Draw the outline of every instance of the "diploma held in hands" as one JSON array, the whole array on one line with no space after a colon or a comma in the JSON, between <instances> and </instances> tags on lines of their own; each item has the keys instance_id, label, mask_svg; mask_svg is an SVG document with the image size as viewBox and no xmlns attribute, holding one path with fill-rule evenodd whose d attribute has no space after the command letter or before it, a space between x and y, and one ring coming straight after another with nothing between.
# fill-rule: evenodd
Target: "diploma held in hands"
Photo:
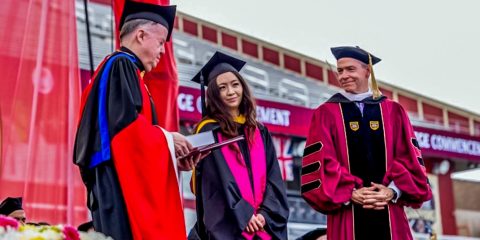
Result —
<instances>
[{"instance_id":1,"label":"diploma held in hands","mask_svg":"<svg viewBox=\"0 0 480 240\"><path fill-rule=\"evenodd\" d=\"M197 134L191 135L186 137L188 141L192 144L193 148L189 153L189 154L179 157L179 159L181 159L189 157L198 153L201 153L214 150L223 146L245 139L243 135L242 135L229 139L223 141L218 143L216 142L212 131L206 131L208 132L204 132Z\"/></svg>"}]
</instances>

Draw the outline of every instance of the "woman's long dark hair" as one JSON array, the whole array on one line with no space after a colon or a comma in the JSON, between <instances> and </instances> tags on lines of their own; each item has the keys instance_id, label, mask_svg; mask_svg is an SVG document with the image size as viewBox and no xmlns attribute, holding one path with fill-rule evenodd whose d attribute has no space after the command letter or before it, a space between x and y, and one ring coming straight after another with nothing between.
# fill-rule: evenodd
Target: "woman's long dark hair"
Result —
<instances>
[{"instance_id":1,"label":"woman's long dark hair","mask_svg":"<svg viewBox=\"0 0 480 240\"><path fill-rule=\"evenodd\" d=\"M222 132L225 136L230 138L238 135L238 125L234 121L234 117L230 113L227 106L224 103L221 98L220 91L215 79L209 79L209 82L206 94L206 118L210 118L216 120L219 124ZM243 94L241 102L239 106L239 114L244 115L246 120L244 125L248 138L248 143L251 144L253 143L255 127L257 127L256 114L256 106L255 101L247 84L243 77L238 72L232 72L238 79L243 89Z\"/></svg>"}]
</instances>

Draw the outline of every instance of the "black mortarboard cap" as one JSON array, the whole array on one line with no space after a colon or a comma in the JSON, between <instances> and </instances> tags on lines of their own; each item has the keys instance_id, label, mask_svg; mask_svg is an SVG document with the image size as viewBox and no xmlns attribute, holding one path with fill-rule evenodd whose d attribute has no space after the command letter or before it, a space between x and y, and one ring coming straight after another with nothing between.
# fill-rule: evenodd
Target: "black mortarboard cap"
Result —
<instances>
[{"instance_id":1,"label":"black mortarboard cap","mask_svg":"<svg viewBox=\"0 0 480 240\"><path fill-rule=\"evenodd\" d=\"M341 47L335 47L331 48L331 52L335 57L338 60L342 58L352 58L360 61L368 65L369 63L369 54L370 54L372 61L372 65L373 65L381 61L381 59L356 46L356 47L347 46L343 46Z\"/></svg>"},{"instance_id":2,"label":"black mortarboard cap","mask_svg":"<svg viewBox=\"0 0 480 240\"><path fill-rule=\"evenodd\" d=\"M17 210L23 210L22 205L22 198L20 197L16 198L8 197L0 204L0 214L3 215L8 215Z\"/></svg>"},{"instance_id":3,"label":"black mortarboard cap","mask_svg":"<svg viewBox=\"0 0 480 240\"><path fill-rule=\"evenodd\" d=\"M136 19L144 19L152 21L160 24L164 26L168 29L167 41L169 41L174 25L175 16L176 12L176 5L168 6L164 6L152 4L137 2L130 0L126 0L120 21L119 30L123 27L124 23Z\"/></svg>"},{"instance_id":4,"label":"black mortarboard cap","mask_svg":"<svg viewBox=\"0 0 480 240\"><path fill-rule=\"evenodd\" d=\"M88 232L89 230L94 228L93 223L93 221L89 221L84 223L83 223L77 227L77 230L80 231L84 232Z\"/></svg>"},{"instance_id":5,"label":"black mortarboard cap","mask_svg":"<svg viewBox=\"0 0 480 240\"><path fill-rule=\"evenodd\" d=\"M204 114L205 104L205 91L204 86L208 85L209 81L213 80L219 75L223 73L230 72L239 72L243 67L247 63L244 61L239 59L221 52L217 51L192 79L195 82L201 84L202 108L202 114Z\"/></svg>"},{"instance_id":6,"label":"black mortarboard cap","mask_svg":"<svg viewBox=\"0 0 480 240\"><path fill-rule=\"evenodd\" d=\"M356 47L346 46L341 47L335 47L331 48L332 53L335 57L338 60L342 58L352 58L362 62L368 65L370 70L371 83L373 94L373 99L378 99L382 94L378 86L373 69L373 65L381 61L381 59L364 50L357 46Z\"/></svg>"},{"instance_id":7,"label":"black mortarboard cap","mask_svg":"<svg viewBox=\"0 0 480 240\"><path fill-rule=\"evenodd\" d=\"M239 72L243 67L247 63L244 61L239 59L221 52L217 51L191 80L201 84L200 77L203 76L206 85L208 85L209 81L216 78L219 75L226 72Z\"/></svg>"}]
</instances>

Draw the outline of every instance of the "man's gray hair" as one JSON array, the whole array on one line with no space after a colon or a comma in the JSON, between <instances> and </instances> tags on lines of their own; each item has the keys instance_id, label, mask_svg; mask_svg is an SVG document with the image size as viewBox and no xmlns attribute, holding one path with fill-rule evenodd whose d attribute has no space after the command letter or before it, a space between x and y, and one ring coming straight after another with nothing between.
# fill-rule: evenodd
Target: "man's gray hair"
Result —
<instances>
[{"instance_id":1,"label":"man's gray hair","mask_svg":"<svg viewBox=\"0 0 480 240\"><path fill-rule=\"evenodd\" d=\"M120 31L120 40L121 40L126 36L135 31L138 27L146 25L156 25L157 23L150 20L142 19L135 19L127 22L123 25Z\"/></svg>"},{"instance_id":2,"label":"man's gray hair","mask_svg":"<svg viewBox=\"0 0 480 240\"><path fill-rule=\"evenodd\" d=\"M369 69L369 65L363 62L359 61L362 67L366 69Z\"/></svg>"}]
</instances>

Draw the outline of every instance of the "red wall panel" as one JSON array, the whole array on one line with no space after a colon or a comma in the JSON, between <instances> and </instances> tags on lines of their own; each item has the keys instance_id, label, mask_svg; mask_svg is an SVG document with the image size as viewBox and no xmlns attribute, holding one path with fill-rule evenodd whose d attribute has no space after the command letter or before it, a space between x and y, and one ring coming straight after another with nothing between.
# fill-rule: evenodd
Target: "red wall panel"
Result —
<instances>
[{"instance_id":1,"label":"red wall panel","mask_svg":"<svg viewBox=\"0 0 480 240\"><path fill-rule=\"evenodd\" d=\"M307 76L318 80L323 81L323 68L320 66L313 63L306 62L306 74Z\"/></svg>"},{"instance_id":2,"label":"red wall panel","mask_svg":"<svg viewBox=\"0 0 480 240\"><path fill-rule=\"evenodd\" d=\"M178 30L179 28L179 23L178 25L179 20L177 15L175 18L174 24L174 28Z\"/></svg>"},{"instance_id":3,"label":"red wall panel","mask_svg":"<svg viewBox=\"0 0 480 240\"><path fill-rule=\"evenodd\" d=\"M263 60L270 63L277 65L281 65L280 64L279 52L275 50L266 47L262 47L263 53Z\"/></svg>"},{"instance_id":4,"label":"red wall panel","mask_svg":"<svg viewBox=\"0 0 480 240\"><path fill-rule=\"evenodd\" d=\"M218 42L217 34L217 30L213 28L208 27L203 25L202 28L202 35L203 39L207 40L211 42L216 43Z\"/></svg>"},{"instance_id":5,"label":"red wall panel","mask_svg":"<svg viewBox=\"0 0 480 240\"><path fill-rule=\"evenodd\" d=\"M442 124L444 123L443 115L443 111L442 109L431 105L426 103L423 103L422 106L423 108L424 120L427 121L435 123Z\"/></svg>"},{"instance_id":6,"label":"red wall panel","mask_svg":"<svg viewBox=\"0 0 480 240\"><path fill-rule=\"evenodd\" d=\"M230 48L234 50L236 50L238 49L237 38L238 37L222 32L222 45L226 47Z\"/></svg>"},{"instance_id":7,"label":"red wall panel","mask_svg":"<svg viewBox=\"0 0 480 240\"><path fill-rule=\"evenodd\" d=\"M331 70L328 70L328 83L335 86L340 87L340 85L337 79L337 74Z\"/></svg>"},{"instance_id":8,"label":"red wall panel","mask_svg":"<svg viewBox=\"0 0 480 240\"><path fill-rule=\"evenodd\" d=\"M195 36L198 36L198 32L197 23L194 22L186 19L183 19L183 28L184 32L191 34Z\"/></svg>"},{"instance_id":9,"label":"red wall panel","mask_svg":"<svg viewBox=\"0 0 480 240\"><path fill-rule=\"evenodd\" d=\"M480 121L474 121L474 133L476 136L480 136Z\"/></svg>"},{"instance_id":10,"label":"red wall panel","mask_svg":"<svg viewBox=\"0 0 480 240\"><path fill-rule=\"evenodd\" d=\"M301 73L301 63L300 59L289 55L288 54L284 54L284 64L285 68L296 72L299 73Z\"/></svg>"},{"instance_id":11,"label":"red wall panel","mask_svg":"<svg viewBox=\"0 0 480 240\"><path fill-rule=\"evenodd\" d=\"M398 96L398 102L403 106L405 110L411 114L413 114L416 116L418 116L418 109L417 100L414 99L400 94Z\"/></svg>"},{"instance_id":12,"label":"red wall panel","mask_svg":"<svg viewBox=\"0 0 480 240\"><path fill-rule=\"evenodd\" d=\"M244 39L242 39L242 49L243 53L244 53L253 57L258 58L258 46L257 44Z\"/></svg>"},{"instance_id":13,"label":"red wall panel","mask_svg":"<svg viewBox=\"0 0 480 240\"><path fill-rule=\"evenodd\" d=\"M451 112L448 112L449 125L454 131L462 133L469 134L470 131L469 126L469 122L468 118Z\"/></svg>"},{"instance_id":14,"label":"red wall panel","mask_svg":"<svg viewBox=\"0 0 480 240\"><path fill-rule=\"evenodd\" d=\"M393 93L392 91L379 87L381 88L379 88L382 93L382 95L386 96L387 98L392 100L393 98Z\"/></svg>"}]
</instances>

